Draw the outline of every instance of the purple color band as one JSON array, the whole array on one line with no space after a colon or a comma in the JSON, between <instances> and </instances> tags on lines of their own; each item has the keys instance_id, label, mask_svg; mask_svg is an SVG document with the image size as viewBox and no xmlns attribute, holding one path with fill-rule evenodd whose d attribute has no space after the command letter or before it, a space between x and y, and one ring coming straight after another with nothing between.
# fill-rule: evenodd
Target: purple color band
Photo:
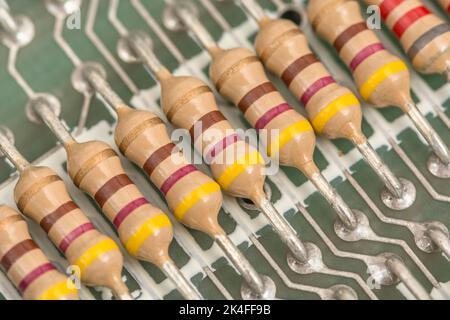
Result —
<instances>
[{"instance_id":1,"label":"purple color band","mask_svg":"<svg viewBox=\"0 0 450 320\"><path fill-rule=\"evenodd\" d=\"M304 106L306 106L312 97L319 91L323 88L331 84L336 83L336 82L333 77L329 76L321 78L312 84L305 92L300 99L300 100Z\"/></svg>"},{"instance_id":2,"label":"purple color band","mask_svg":"<svg viewBox=\"0 0 450 320\"><path fill-rule=\"evenodd\" d=\"M140 207L150 203L144 198L140 198L131 202L121 209L114 219L113 223L117 229L118 229L124 220L133 212Z\"/></svg>"},{"instance_id":3,"label":"purple color band","mask_svg":"<svg viewBox=\"0 0 450 320\"><path fill-rule=\"evenodd\" d=\"M375 43L365 48L356 55L353 59L350 64L351 71L355 71L358 66L369 57L374 54L385 49L383 45L380 43Z\"/></svg>"},{"instance_id":4,"label":"purple color band","mask_svg":"<svg viewBox=\"0 0 450 320\"><path fill-rule=\"evenodd\" d=\"M68 234L61 242L59 246L59 248L64 254L72 242L82 235L87 232L95 229L94 225L92 223L88 222L78 227Z\"/></svg>"},{"instance_id":5,"label":"purple color band","mask_svg":"<svg viewBox=\"0 0 450 320\"><path fill-rule=\"evenodd\" d=\"M36 268L31 272L19 283L18 288L21 293L23 293L28 287L31 283L42 275L48 272L57 269L50 263L46 263Z\"/></svg>"},{"instance_id":6,"label":"purple color band","mask_svg":"<svg viewBox=\"0 0 450 320\"><path fill-rule=\"evenodd\" d=\"M287 103L283 103L283 104L277 106L273 108L268 111L262 116L259 118L255 125L255 127L258 131L265 128L267 125L269 123L276 117L285 112L291 110L291 108Z\"/></svg>"},{"instance_id":7,"label":"purple color band","mask_svg":"<svg viewBox=\"0 0 450 320\"><path fill-rule=\"evenodd\" d=\"M235 133L233 134L228 136L224 138L220 141L215 144L208 152L205 157L205 161L206 160L208 164L212 163L215 157L227 148L241 140L239 136Z\"/></svg>"},{"instance_id":8,"label":"purple color band","mask_svg":"<svg viewBox=\"0 0 450 320\"><path fill-rule=\"evenodd\" d=\"M162 185L160 189L163 194L166 195L169 191L180 179L189 174L198 170L192 165L186 165L173 173Z\"/></svg>"}]
</instances>

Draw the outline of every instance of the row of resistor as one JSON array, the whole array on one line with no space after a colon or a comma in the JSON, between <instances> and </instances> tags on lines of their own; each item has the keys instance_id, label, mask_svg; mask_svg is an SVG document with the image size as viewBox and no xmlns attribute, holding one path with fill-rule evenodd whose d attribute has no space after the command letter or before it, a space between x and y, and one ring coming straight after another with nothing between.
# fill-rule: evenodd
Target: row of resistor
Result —
<instances>
[{"instance_id":1,"label":"row of resistor","mask_svg":"<svg viewBox=\"0 0 450 320\"><path fill-rule=\"evenodd\" d=\"M313 183L337 213L336 233L343 237L356 236L364 223L364 214L351 209L323 176L313 160L316 133L331 139L342 138L351 140L387 187L382 194L382 201L392 209L401 210L411 206L415 199L415 187L410 181L396 176L374 151L361 129L362 115L360 100L352 91L336 82L327 69L310 50L305 35L290 20L270 19L254 0L241 0L240 4L256 19L260 27L255 46L257 55L245 48L221 49L198 19L194 5L188 1L168 2L166 10L173 29L188 30L212 56L210 75L218 93L236 105L266 144L263 155L236 132L216 104L214 94L205 82L190 76L176 77L161 63L153 52L150 38L144 32L125 32L119 44L118 55L127 63L142 63L161 84L162 108L167 118L174 126L188 131L193 144L210 167L212 178L197 169L170 140L164 122L152 112L130 108L112 88L101 65L89 62L79 62L72 77L75 88L85 94L95 94L118 114L114 142L125 157L140 167L161 192L176 219L189 228L204 232L215 240L244 279L242 298L273 298L276 292L273 281L256 270L229 239L216 218L222 205L222 190L233 197L250 199L262 213L286 246L297 265L308 266L312 253L270 201L264 189L265 175L264 156L279 160L280 165L298 168ZM127 175L116 152L106 143L99 141L79 142L67 129L59 118L60 101L48 94L33 94L28 101L27 113L32 120L45 123L56 136L67 152L67 170L74 184L93 198L103 213L114 226L124 247L131 256L154 263L171 279L186 299L203 298L173 263L168 249L173 237L172 225L166 213L150 203ZM308 15L316 31L334 46L353 73L362 98L377 107L397 106L408 114L433 151L428 165L433 174L442 178L450 177L450 154L446 145L417 108L410 94L409 73L406 63L385 49L374 32L366 26L357 1L309 1ZM0 148L20 173L14 195L19 210L40 225L71 264L79 268L82 281L89 285L110 287L118 298L131 298L121 278L122 255L113 240L99 232L69 195L60 177L50 168L32 166L16 149L5 134L0 136ZM4 207L0 212L0 264L26 299L76 298L76 290L51 264L29 236L24 222L14 210ZM377 0L386 21L399 36L415 67L422 72L448 73L450 64L450 30L448 24L433 15L418 1ZM0 18L4 43L11 48L19 48L31 42L30 22L23 18L17 19L3 7ZM395 254L384 254L381 265L386 278L393 277L402 281L416 298L428 300L429 294ZM427 240L438 251L450 256L450 245L447 226L430 224L419 240ZM264 67L280 77L306 109L306 118L289 105L266 75ZM57 16L70 14L81 2L48 0L46 5ZM356 298L351 288L340 287L331 298ZM378 278L381 284L387 280Z\"/></svg>"}]
</instances>

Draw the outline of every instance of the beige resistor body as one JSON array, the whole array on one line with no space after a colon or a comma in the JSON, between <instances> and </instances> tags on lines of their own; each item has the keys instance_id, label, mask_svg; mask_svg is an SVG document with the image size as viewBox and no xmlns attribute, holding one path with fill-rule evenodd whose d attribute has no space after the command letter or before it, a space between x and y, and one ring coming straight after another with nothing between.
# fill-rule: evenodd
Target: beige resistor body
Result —
<instances>
[{"instance_id":1,"label":"beige resistor body","mask_svg":"<svg viewBox=\"0 0 450 320\"><path fill-rule=\"evenodd\" d=\"M65 143L68 159L68 171L72 179L77 186L93 197L106 216L114 225L118 231L121 240L129 253L139 259L151 262L160 267L170 259L168 249L173 237L172 226L167 216L158 208L151 205L125 173L118 156L107 144L99 141L93 141L82 143L71 141Z\"/></svg>"},{"instance_id":2,"label":"beige resistor body","mask_svg":"<svg viewBox=\"0 0 450 320\"><path fill-rule=\"evenodd\" d=\"M443 74L450 71L450 25L437 16L433 14L424 6L423 2L416 0L365 0L366 4L379 6L382 18L390 29L399 39L405 51L411 60L415 68L421 72L429 74L436 73Z\"/></svg>"},{"instance_id":3,"label":"beige resistor body","mask_svg":"<svg viewBox=\"0 0 450 320\"><path fill-rule=\"evenodd\" d=\"M117 297L128 295L128 290L121 278L123 263L123 258L119 249L112 239L100 233L70 197L63 182L57 174L49 168L28 166L25 170L20 171L20 176L14 192L16 203L21 211L36 222L45 230L52 241L67 258L70 264L78 267L80 272L81 280L89 285L108 287L112 289Z\"/></svg>"},{"instance_id":4,"label":"beige resistor body","mask_svg":"<svg viewBox=\"0 0 450 320\"><path fill-rule=\"evenodd\" d=\"M251 125L260 131L260 136L267 147L269 156L279 156L279 160L282 165L297 167L308 176L318 171L313 161L313 154L315 146L315 135L310 123L301 115L290 107L285 100L269 80L259 59L249 50L242 48L227 50L212 48L210 51L213 57L213 61L210 68L210 75L218 91L225 97L234 103L243 113Z\"/></svg>"},{"instance_id":5,"label":"beige resistor body","mask_svg":"<svg viewBox=\"0 0 450 320\"><path fill-rule=\"evenodd\" d=\"M320 35L336 48L343 60L353 72L353 76L363 98L375 106L380 107L397 106L406 112L410 110L412 101L410 93L410 80L409 71L404 62L384 49L375 33L367 27L366 23L361 14L359 5L356 1L316 0L310 0L308 8L308 16L316 31Z\"/></svg>"},{"instance_id":6,"label":"beige resistor body","mask_svg":"<svg viewBox=\"0 0 450 320\"><path fill-rule=\"evenodd\" d=\"M31 238L27 225L19 213L5 206L0 206L0 264L5 272L21 293L24 299L31 300L71 300L78 299L77 292L74 284L69 281L67 277L58 271L50 262L42 251Z\"/></svg>"},{"instance_id":7,"label":"beige resistor body","mask_svg":"<svg viewBox=\"0 0 450 320\"><path fill-rule=\"evenodd\" d=\"M190 228L198 230L213 236L226 234L217 222L218 213L222 205L222 194L219 185L210 178L193 166L169 139L164 123L153 113L141 110L135 110L127 106L117 107L118 121L115 132L115 141L124 155L144 170L149 176L152 181L163 193L169 206L178 220Z\"/></svg>"},{"instance_id":8,"label":"beige resistor body","mask_svg":"<svg viewBox=\"0 0 450 320\"><path fill-rule=\"evenodd\" d=\"M209 164L215 179L227 193L236 197L247 198L259 203L264 194L263 187L265 179L263 159L257 150L238 135L232 126L219 110L212 92L204 82L192 77L175 77L164 68L158 75L162 90L162 107L167 117L175 126L189 130L193 142L198 150L204 157L205 161Z\"/></svg>"},{"instance_id":9,"label":"beige resistor body","mask_svg":"<svg viewBox=\"0 0 450 320\"><path fill-rule=\"evenodd\" d=\"M331 139L338 138L350 139L358 143L365 140L361 131L362 112L359 101L349 89L338 84L325 67L310 50L305 36L299 28L289 20L267 18L259 21L260 29L255 41L256 52L268 70L280 77L293 94L305 107L308 117L317 133L322 134Z\"/></svg>"}]
</instances>

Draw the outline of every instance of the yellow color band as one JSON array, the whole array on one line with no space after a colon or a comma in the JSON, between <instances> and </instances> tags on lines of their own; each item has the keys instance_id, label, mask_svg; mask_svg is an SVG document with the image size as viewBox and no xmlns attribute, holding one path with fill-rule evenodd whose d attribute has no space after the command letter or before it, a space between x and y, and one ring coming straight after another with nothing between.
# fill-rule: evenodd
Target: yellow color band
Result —
<instances>
[{"instance_id":1,"label":"yellow color band","mask_svg":"<svg viewBox=\"0 0 450 320\"><path fill-rule=\"evenodd\" d=\"M204 197L215 192L220 191L220 186L215 182L210 182L203 185L196 189L184 198L183 198L181 202L178 206L174 211L175 216L178 220L182 220L186 212L200 200Z\"/></svg>"},{"instance_id":2,"label":"yellow color band","mask_svg":"<svg viewBox=\"0 0 450 320\"><path fill-rule=\"evenodd\" d=\"M321 133L328 122L332 118L340 111L347 108L354 106L360 106L359 102L355 95L351 93L349 93L338 98L322 109L312 121L312 124L316 131L316 132Z\"/></svg>"},{"instance_id":3,"label":"yellow color band","mask_svg":"<svg viewBox=\"0 0 450 320\"><path fill-rule=\"evenodd\" d=\"M274 139L275 141L269 144L268 149L268 155L271 156L279 152L282 147L296 136L299 134L309 131L313 131L311 124L306 120L302 120L288 127L282 131L278 137Z\"/></svg>"},{"instance_id":4,"label":"yellow color band","mask_svg":"<svg viewBox=\"0 0 450 320\"><path fill-rule=\"evenodd\" d=\"M80 268L80 272L83 273L89 266L92 263L100 256L105 253L112 250L119 250L118 246L114 241L110 239L105 240L100 242L96 244L87 250L76 260L74 264Z\"/></svg>"},{"instance_id":5,"label":"yellow color band","mask_svg":"<svg viewBox=\"0 0 450 320\"><path fill-rule=\"evenodd\" d=\"M371 76L369 78L365 83L361 86L360 91L361 96L366 100L368 100L372 94L376 89L379 85L382 82L390 76L403 71L407 71L408 69L404 62L400 60L398 60L387 64L381 68Z\"/></svg>"},{"instance_id":6,"label":"yellow color band","mask_svg":"<svg viewBox=\"0 0 450 320\"><path fill-rule=\"evenodd\" d=\"M264 160L258 151L255 151L250 153L246 153L245 156L239 159L233 164L226 168L217 181L222 187L225 191L233 181L248 168L252 166L260 164L264 164Z\"/></svg>"},{"instance_id":7,"label":"yellow color band","mask_svg":"<svg viewBox=\"0 0 450 320\"><path fill-rule=\"evenodd\" d=\"M155 233L160 229L167 227L171 227L172 225L168 217L164 214L161 214L149 219L142 224L126 242L125 246L128 252L134 256L136 256L140 247L148 237Z\"/></svg>"},{"instance_id":8,"label":"yellow color band","mask_svg":"<svg viewBox=\"0 0 450 320\"><path fill-rule=\"evenodd\" d=\"M39 300L61 300L62 298L72 294L77 294L77 289L72 285L69 289L68 280L66 280L56 284L42 294L36 299Z\"/></svg>"}]
</instances>

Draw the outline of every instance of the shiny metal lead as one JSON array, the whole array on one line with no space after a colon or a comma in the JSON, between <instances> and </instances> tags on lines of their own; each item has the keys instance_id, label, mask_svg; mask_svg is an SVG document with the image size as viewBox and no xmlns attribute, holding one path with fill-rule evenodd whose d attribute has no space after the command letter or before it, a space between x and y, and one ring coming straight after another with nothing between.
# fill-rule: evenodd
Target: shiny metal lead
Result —
<instances>
[{"instance_id":1,"label":"shiny metal lead","mask_svg":"<svg viewBox=\"0 0 450 320\"><path fill-rule=\"evenodd\" d=\"M416 198L416 189L412 182L406 179L397 177L381 159L372 147L367 140L362 143L354 143L357 148L365 160L378 176L385 186L385 188L381 193L381 198L384 204L391 209L396 210L403 210L410 207L414 202Z\"/></svg>"},{"instance_id":2,"label":"shiny metal lead","mask_svg":"<svg viewBox=\"0 0 450 320\"><path fill-rule=\"evenodd\" d=\"M30 164L14 146L14 138L9 128L0 125L0 156L8 158L17 170L22 171L26 170L30 165Z\"/></svg>"},{"instance_id":3,"label":"shiny metal lead","mask_svg":"<svg viewBox=\"0 0 450 320\"><path fill-rule=\"evenodd\" d=\"M420 112L415 104L412 103L408 105L407 114L419 132L429 145L433 152L428 161L428 170L434 175L440 178L450 178L450 152L447 146L439 135L421 112Z\"/></svg>"}]
</instances>

